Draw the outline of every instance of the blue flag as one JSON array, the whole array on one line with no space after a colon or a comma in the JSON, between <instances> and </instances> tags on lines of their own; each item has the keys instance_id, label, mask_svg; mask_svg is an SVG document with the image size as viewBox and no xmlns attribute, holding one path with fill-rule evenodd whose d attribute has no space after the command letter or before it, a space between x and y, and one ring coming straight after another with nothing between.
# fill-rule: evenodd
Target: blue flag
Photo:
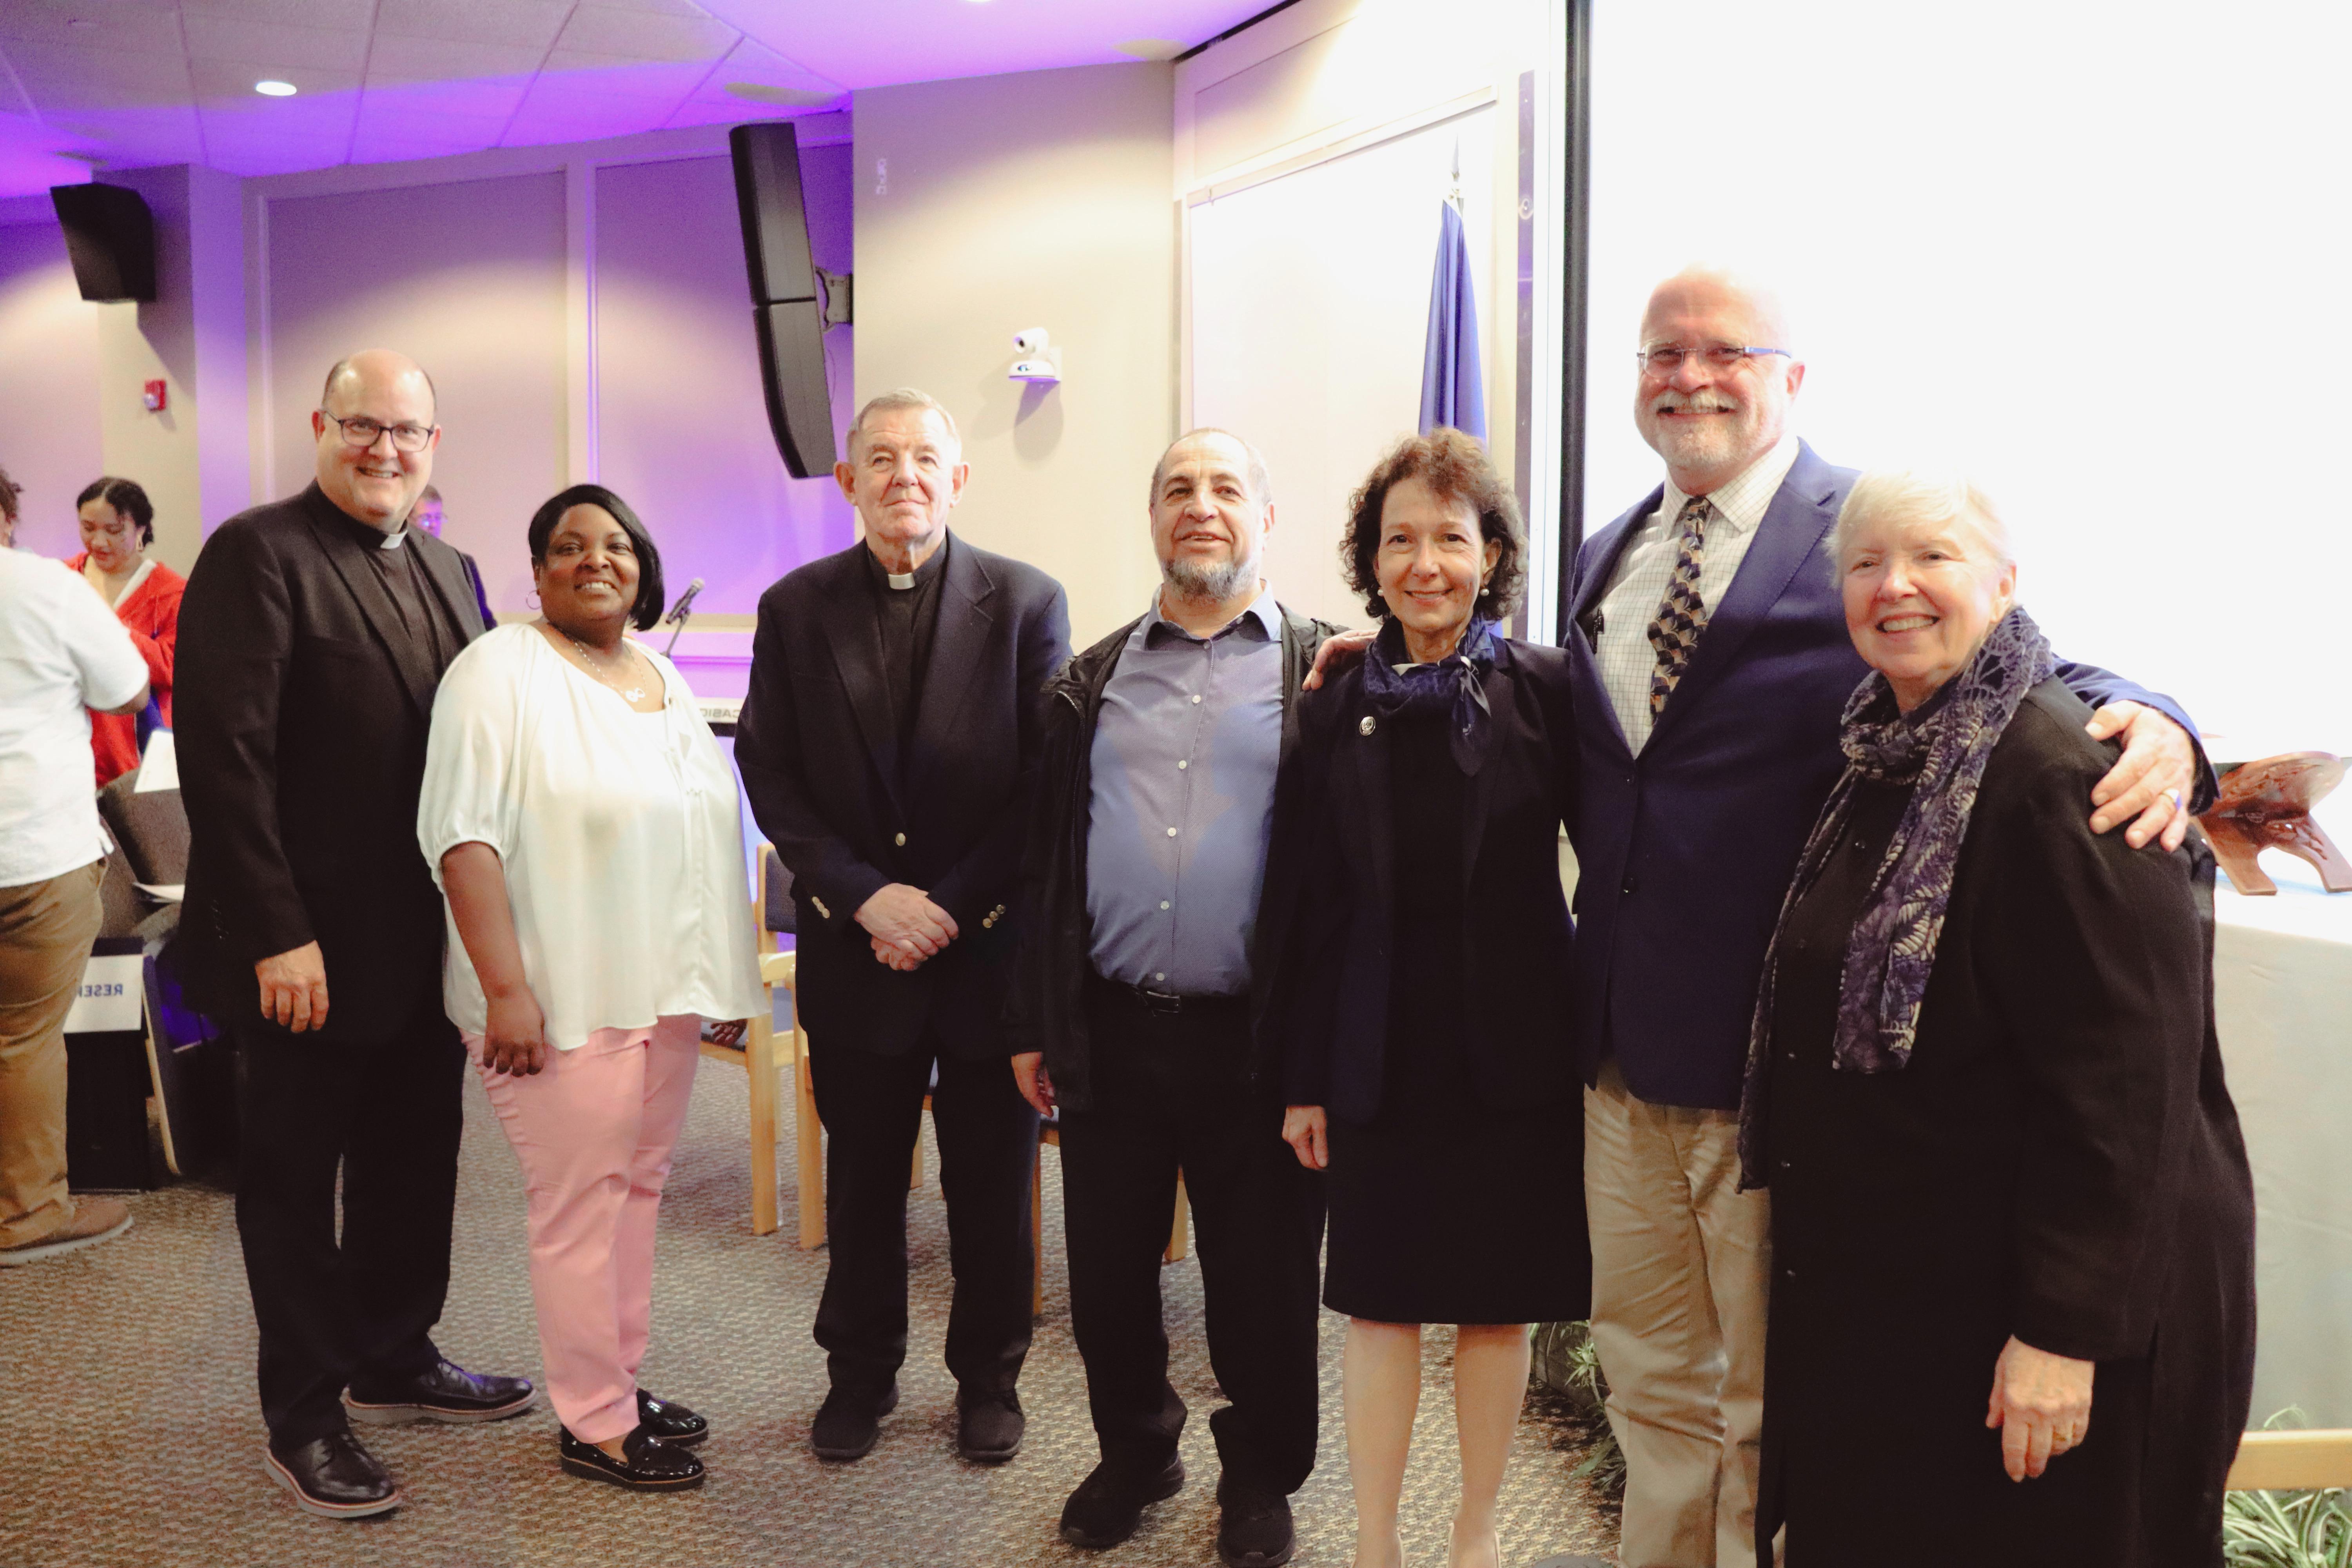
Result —
<instances>
[{"instance_id":1,"label":"blue flag","mask_svg":"<svg viewBox=\"0 0 2352 1568\"><path fill-rule=\"evenodd\" d=\"M1441 204L1441 226L1430 304L1418 427L1424 434L1440 426L1450 426L1485 441L1486 426L1478 345L1477 316L1465 236L1461 213L1449 202Z\"/></svg>"}]
</instances>

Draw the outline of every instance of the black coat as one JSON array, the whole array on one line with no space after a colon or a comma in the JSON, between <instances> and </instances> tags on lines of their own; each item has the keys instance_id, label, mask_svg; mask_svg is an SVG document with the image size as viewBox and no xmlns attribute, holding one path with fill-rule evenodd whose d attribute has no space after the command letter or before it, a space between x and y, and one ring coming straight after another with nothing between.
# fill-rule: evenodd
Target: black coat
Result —
<instances>
[{"instance_id":1,"label":"black coat","mask_svg":"<svg viewBox=\"0 0 2352 1568\"><path fill-rule=\"evenodd\" d=\"M404 634L397 609L366 558L362 525L341 513L314 484L296 498L255 508L225 521L205 542L183 598L175 681L175 740L192 842L177 959L196 995L214 1012L249 1014L257 1005L256 961L319 942L327 971L331 1013L321 1037L363 1043L388 1037L439 995L445 927L442 900L419 847L416 822L432 701L445 667ZM458 552L414 528L406 540L458 634L448 658L485 629Z\"/></svg>"},{"instance_id":2,"label":"black coat","mask_svg":"<svg viewBox=\"0 0 2352 1568\"><path fill-rule=\"evenodd\" d=\"M1990 755L1964 843L1908 1068L1873 1075L1832 1070L1829 1049L1839 970L1853 919L1908 792L1877 785L1861 793L1844 840L1782 928L1766 1093L1748 1111L1762 1116L1775 1229L1759 1540L1786 1521L1790 1568L2019 1564L2219 1565L2221 1486L2248 1414L2253 1344L2252 1181L2215 1036L2211 972L2212 862L2200 839L2172 854L2088 830L2089 794L2116 754L2084 733L2090 710L2053 678L2032 692ZM2000 1434L1983 1426L1996 1358L2011 1335L2042 1351L2096 1363L2087 1440L2036 1479L2012 1484L2000 1468Z\"/></svg>"},{"instance_id":3,"label":"black coat","mask_svg":"<svg viewBox=\"0 0 2352 1568\"><path fill-rule=\"evenodd\" d=\"M864 543L794 569L761 597L749 686L733 749L755 818L794 877L799 1008L807 1026L835 1041L892 1056L912 1048L936 1017L945 1044L956 1055L1003 1054L999 1023L1010 971L1011 907L1040 750L1041 691L1067 654L1067 611L1063 588L1042 571L956 539L940 588L936 630L907 757L899 758ZM854 914L877 889L895 881L920 888L955 920L961 935L943 952L907 973L877 962Z\"/></svg>"},{"instance_id":4,"label":"black coat","mask_svg":"<svg viewBox=\"0 0 2352 1568\"><path fill-rule=\"evenodd\" d=\"M1571 923L1560 884L1558 850L1561 824L1572 815L1576 751L1568 658L1562 650L1497 638L1497 656L1483 684L1491 713L1486 763L1466 782L1464 820L1437 826L1462 834L1467 919L1461 932L1471 1069L1483 1100L1496 1109L1535 1107L1568 1098L1580 1083L1573 1046ZM1412 957L1391 952L1395 921L1389 727L1370 718L1361 661L1304 701L1301 722L1307 769L1306 810L1316 841L1298 902L1291 963L1298 977L1287 1024L1285 1087L1290 1103L1323 1105L1346 1121L1371 1121L1384 1084L1392 967ZM1563 1137L1580 1138L1580 1110L1564 1118Z\"/></svg>"},{"instance_id":5,"label":"black coat","mask_svg":"<svg viewBox=\"0 0 2352 1568\"><path fill-rule=\"evenodd\" d=\"M1042 1052L1059 1103L1082 1110L1091 1106L1092 1052L1084 989L1092 967L1092 923L1087 899L1087 848L1091 822L1091 754L1100 702L1139 616L1070 659L1046 688L1044 756L1021 881L1022 944L1009 1029L1009 1049ZM1306 837L1299 808L1304 779L1298 742L1299 687L1323 643L1338 627L1282 609L1282 713L1273 819L1251 954L1251 1081L1260 1080L1279 1059L1278 1031L1284 1011L1280 952L1299 880L1297 867Z\"/></svg>"}]
</instances>

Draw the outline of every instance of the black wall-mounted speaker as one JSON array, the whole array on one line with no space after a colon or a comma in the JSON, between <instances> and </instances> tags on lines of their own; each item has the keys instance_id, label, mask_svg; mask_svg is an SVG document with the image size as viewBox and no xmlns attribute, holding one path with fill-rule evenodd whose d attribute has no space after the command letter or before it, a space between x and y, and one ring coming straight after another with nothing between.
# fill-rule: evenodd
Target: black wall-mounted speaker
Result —
<instances>
[{"instance_id":1,"label":"black wall-mounted speaker","mask_svg":"<svg viewBox=\"0 0 2352 1568\"><path fill-rule=\"evenodd\" d=\"M155 245L152 215L140 193L127 188L93 183L50 187L51 197L66 240L79 290L85 300L106 302L130 300L151 302L156 299Z\"/></svg>"},{"instance_id":2,"label":"black wall-mounted speaker","mask_svg":"<svg viewBox=\"0 0 2352 1568\"><path fill-rule=\"evenodd\" d=\"M803 479L831 473L836 452L824 349L825 306L809 246L795 126L786 121L735 126L730 139L768 416L781 454L791 475Z\"/></svg>"}]
</instances>

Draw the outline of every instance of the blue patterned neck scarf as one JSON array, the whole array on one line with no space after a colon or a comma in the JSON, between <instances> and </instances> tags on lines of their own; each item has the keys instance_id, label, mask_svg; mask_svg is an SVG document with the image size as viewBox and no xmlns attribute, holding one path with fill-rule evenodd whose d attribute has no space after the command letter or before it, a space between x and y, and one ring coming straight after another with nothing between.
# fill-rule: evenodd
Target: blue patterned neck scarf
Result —
<instances>
[{"instance_id":1,"label":"blue patterned neck scarf","mask_svg":"<svg viewBox=\"0 0 2352 1568\"><path fill-rule=\"evenodd\" d=\"M1394 666L1408 662L1401 623L1391 616L1383 621L1365 667L1364 691L1373 711L1384 719L1405 715L1447 715L1451 758L1465 776L1475 775L1483 764L1490 711L1481 681L1495 661L1494 620L1475 616L1465 629L1454 653L1435 664L1411 664L1400 672Z\"/></svg>"},{"instance_id":2,"label":"blue patterned neck scarf","mask_svg":"<svg viewBox=\"0 0 2352 1568\"><path fill-rule=\"evenodd\" d=\"M1801 857L1781 911L1780 927L1812 886L1849 823L1857 789L1864 782L1912 786L1912 793L1853 929L1843 964L1832 1047L1833 1067L1840 1071L1884 1073L1906 1068L1949 900L1958 860L1989 757L2028 693L2054 671L2048 641L2021 607L2013 607L1996 624L1969 666L1910 716L1900 713L1886 678L1874 670L1855 689L1843 714L1841 743L1849 763L1824 806ZM1770 1042L1780 931L1776 926L1753 1018L1742 1113L1742 1187L1762 1186L1765 1065Z\"/></svg>"}]
</instances>

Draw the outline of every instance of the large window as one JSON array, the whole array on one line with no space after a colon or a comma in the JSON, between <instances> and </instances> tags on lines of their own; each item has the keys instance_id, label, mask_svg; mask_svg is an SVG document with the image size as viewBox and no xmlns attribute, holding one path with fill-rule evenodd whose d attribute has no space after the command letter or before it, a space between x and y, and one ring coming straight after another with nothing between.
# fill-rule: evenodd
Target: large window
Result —
<instances>
[{"instance_id":1,"label":"large window","mask_svg":"<svg viewBox=\"0 0 2352 1568\"><path fill-rule=\"evenodd\" d=\"M1688 0L1671 5L1599 0L1594 8L1587 532L1597 531L1658 482L1658 464L1633 429L1631 347L1647 289L1688 259L1718 258L1756 267L1784 282L1809 369L1798 426L1830 462L1862 467L1916 456L1958 461L1979 475L2009 513L2021 551L2021 597L2064 655L2107 665L2183 699L2228 755L2305 748L2352 751L2352 507L2340 361L2352 142L2340 69L2352 54L2352 7L2332 0L2234 5L2019 0L1932 7L1870 0Z\"/></svg>"}]
</instances>

